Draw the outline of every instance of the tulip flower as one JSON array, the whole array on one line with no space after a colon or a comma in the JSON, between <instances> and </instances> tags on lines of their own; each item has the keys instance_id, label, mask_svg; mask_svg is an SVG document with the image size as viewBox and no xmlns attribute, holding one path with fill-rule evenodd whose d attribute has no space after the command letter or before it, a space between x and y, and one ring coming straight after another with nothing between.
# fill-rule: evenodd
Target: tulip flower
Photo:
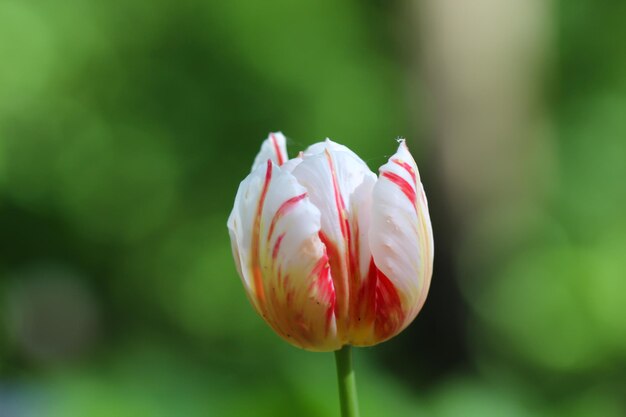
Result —
<instances>
[{"instance_id":1,"label":"tulip flower","mask_svg":"<svg viewBox=\"0 0 626 417\"><path fill-rule=\"evenodd\" d=\"M228 225L236 267L251 304L277 334L293 345L311 351L345 351L344 346L371 346L392 338L412 322L423 306L430 284L433 260L433 238L426 198L416 164L404 140L400 140L397 152L380 168L378 178L359 157L347 147L328 140L313 145L293 159L287 157L285 136L273 132L263 143L247 178L240 184Z\"/></svg>"}]
</instances>

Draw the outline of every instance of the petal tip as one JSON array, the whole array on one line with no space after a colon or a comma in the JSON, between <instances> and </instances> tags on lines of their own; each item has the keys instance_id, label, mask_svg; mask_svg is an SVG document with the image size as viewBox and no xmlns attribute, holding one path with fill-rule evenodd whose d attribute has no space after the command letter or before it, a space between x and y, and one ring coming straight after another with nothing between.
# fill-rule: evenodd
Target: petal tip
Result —
<instances>
[{"instance_id":1,"label":"petal tip","mask_svg":"<svg viewBox=\"0 0 626 417\"><path fill-rule=\"evenodd\" d=\"M262 142L261 148L254 161L251 171L254 171L259 165L264 165L267 160L271 159L279 166L288 160L286 146L286 138L282 132L278 131L276 132L270 132L267 138Z\"/></svg>"},{"instance_id":2,"label":"petal tip","mask_svg":"<svg viewBox=\"0 0 626 417\"><path fill-rule=\"evenodd\" d=\"M396 142L399 144L398 149L403 149L408 151L408 146L406 142L406 139L402 137L398 137L397 139L396 137Z\"/></svg>"}]
</instances>

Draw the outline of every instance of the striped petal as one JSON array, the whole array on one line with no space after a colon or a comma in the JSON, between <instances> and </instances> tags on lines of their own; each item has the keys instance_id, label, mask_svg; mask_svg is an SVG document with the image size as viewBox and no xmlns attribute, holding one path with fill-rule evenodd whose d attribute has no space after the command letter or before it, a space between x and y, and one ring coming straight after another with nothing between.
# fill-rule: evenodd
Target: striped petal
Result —
<instances>
[{"instance_id":1,"label":"striped petal","mask_svg":"<svg viewBox=\"0 0 626 417\"><path fill-rule=\"evenodd\" d=\"M434 251L432 231L426 199L416 164L402 139L398 150L380 170L379 178L373 190L369 240L374 262L378 270L378 277L376 301L377 329L378 337L384 340L398 333L412 321L423 305L430 284Z\"/></svg>"},{"instance_id":2,"label":"striped petal","mask_svg":"<svg viewBox=\"0 0 626 417\"><path fill-rule=\"evenodd\" d=\"M252 168L253 171L260 166L266 164L267 160L271 160L276 164L280 166L288 160L286 146L286 137L280 132L274 132L269 134L268 138L263 143L260 150L255 159Z\"/></svg>"},{"instance_id":3,"label":"striped petal","mask_svg":"<svg viewBox=\"0 0 626 417\"><path fill-rule=\"evenodd\" d=\"M271 159L264 165L257 167L240 185L228 224L237 267L252 304L276 332L292 344L310 350L326 351L338 349L341 345L337 338L335 318L335 291L325 246L320 239L320 211L311 202L306 190L291 173L278 167Z\"/></svg>"},{"instance_id":4,"label":"striped petal","mask_svg":"<svg viewBox=\"0 0 626 417\"><path fill-rule=\"evenodd\" d=\"M354 158L364 164L364 162L358 157L359 156L347 147L347 146L339 144L333 141L326 137L325 141L316 143L310 146L303 152L304 156L311 156L325 152L326 150L338 152L345 152L350 154Z\"/></svg>"},{"instance_id":5,"label":"striped petal","mask_svg":"<svg viewBox=\"0 0 626 417\"><path fill-rule=\"evenodd\" d=\"M352 251L358 262L358 271L351 276L350 297L350 327L348 340L350 344L357 346L368 346L378 343L374 330L376 314L376 295L377 275L378 271L373 262L369 242L369 233L371 221L372 194L376 179L375 175L368 175L353 194L350 203L350 219L354 237L352 241Z\"/></svg>"},{"instance_id":6,"label":"striped petal","mask_svg":"<svg viewBox=\"0 0 626 417\"><path fill-rule=\"evenodd\" d=\"M363 161L346 148L328 140L324 143L314 145L305 152L303 161L293 170L293 174L310 195L311 201L321 212L321 227L320 236L327 248L337 300L336 313L339 338L348 338L351 304L350 295L360 275L360 264L359 251L357 250L359 233L354 230L354 226L358 221L352 214L353 200L356 191L365 181L374 182L375 176Z\"/></svg>"}]
</instances>

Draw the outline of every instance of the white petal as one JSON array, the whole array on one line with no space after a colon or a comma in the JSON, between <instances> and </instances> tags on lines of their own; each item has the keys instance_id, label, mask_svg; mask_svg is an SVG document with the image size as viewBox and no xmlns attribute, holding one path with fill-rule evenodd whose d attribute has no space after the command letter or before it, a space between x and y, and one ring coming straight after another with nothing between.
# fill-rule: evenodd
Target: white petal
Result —
<instances>
[{"instance_id":1,"label":"white petal","mask_svg":"<svg viewBox=\"0 0 626 417\"><path fill-rule=\"evenodd\" d=\"M398 292L406 315L404 326L411 322L423 305L430 284L434 251L432 231L426 200L416 165L403 140L396 154L391 157L388 163L380 167L380 175L373 191L370 236L370 245L376 266L389 280Z\"/></svg>"},{"instance_id":2,"label":"white petal","mask_svg":"<svg viewBox=\"0 0 626 417\"><path fill-rule=\"evenodd\" d=\"M281 169L286 171L290 173L302 162L303 158L299 155L298 157L290 159L281 166Z\"/></svg>"},{"instance_id":3,"label":"white petal","mask_svg":"<svg viewBox=\"0 0 626 417\"><path fill-rule=\"evenodd\" d=\"M233 250L244 285L253 304L277 333L291 343L309 350L333 350L341 347L337 338L334 313L335 295L325 247L318 236L320 229L320 212L309 200L306 189L300 185L292 174L280 168L270 161L254 170L240 185L228 225L233 243Z\"/></svg>"},{"instance_id":4,"label":"white petal","mask_svg":"<svg viewBox=\"0 0 626 417\"><path fill-rule=\"evenodd\" d=\"M350 154L356 159L362 162L358 155L348 148L347 146L339 144L327 138L322 142L318 142L314 144L309 146L303 153L305 157L316 155L322 153L327 149L330 151L346 152Z\"/></svg>"},{"instance_id":5,"label":"white petal","mask_svg":"<svg viewBox=\"0 0 626 417\"><path fill-rule=\"evenodd\" d=\"M286 137L280 132L274 132L269 134L268 138L263 142L261 148L254 161L251 171L253 171L258 167L267 163L267 159L280 166L288 160L286 146Z\"/></svg>"},{"instance_id":6,"label":"white petal","mask_svg":"<svg viewBox=\"0 0 626 417\"><path fill-rule=\"evenodd\" d=\"M376 175L366 175L362 183L356 188L351 197L350 202L350 217L352 228L356 237L353 241L353 251L357 253L359 265L359 273L355 276L361 281L366 278L370 265L372 256L369 244L369 233L371 221L371 210L373 189L376 182Z\"/></svg>"},{"instance_id":7,"label":"white petal","mask_svg":"<svg viewBox=\"0 0 626 417\"><path fill-rule=\"evenodd\" d=\"M352 219L352 202L356 190L369 177L372 183L376 176L370 171L366 164L351 151L335 150L342 146L327 141L328 146L320 153L310 155L304 154L304 160L294 169L293 174L301 185L307 189L312 202L321 212L321 235L329 253L332 273L337 299L337 309L338 331L342 334L348 329L349 307L350 279L358 276L358 266L361 262L354 248L359 235L352 230L358 220Z\"/></svg>"}]
</instances>

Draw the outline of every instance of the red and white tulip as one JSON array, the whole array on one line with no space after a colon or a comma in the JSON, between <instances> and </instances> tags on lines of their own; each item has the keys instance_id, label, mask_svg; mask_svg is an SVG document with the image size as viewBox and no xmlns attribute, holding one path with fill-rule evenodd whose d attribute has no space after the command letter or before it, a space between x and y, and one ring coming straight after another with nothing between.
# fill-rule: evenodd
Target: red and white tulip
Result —
<instances>
[{"instance_id":1,"label":"red and white tulip","mask_svg":"<svg viewBox=\"0 0 626 417\"><path fill-rule=\"evenodd\" d=\"M345 345L370 346L395 336L411 323L423 306L431 281L433 258L433 238L427 203L416 164L402 139L395 154L380 168L378 178L357 155L346 147L328 140L313 145L292 160L287 158L285 138L281 133L272 133L264 142L249 175L240 185L228 224L236 266L248 296L255 309L278 334L293 345L312 351L334 351Z\"/></svg>"}]
</instances>

